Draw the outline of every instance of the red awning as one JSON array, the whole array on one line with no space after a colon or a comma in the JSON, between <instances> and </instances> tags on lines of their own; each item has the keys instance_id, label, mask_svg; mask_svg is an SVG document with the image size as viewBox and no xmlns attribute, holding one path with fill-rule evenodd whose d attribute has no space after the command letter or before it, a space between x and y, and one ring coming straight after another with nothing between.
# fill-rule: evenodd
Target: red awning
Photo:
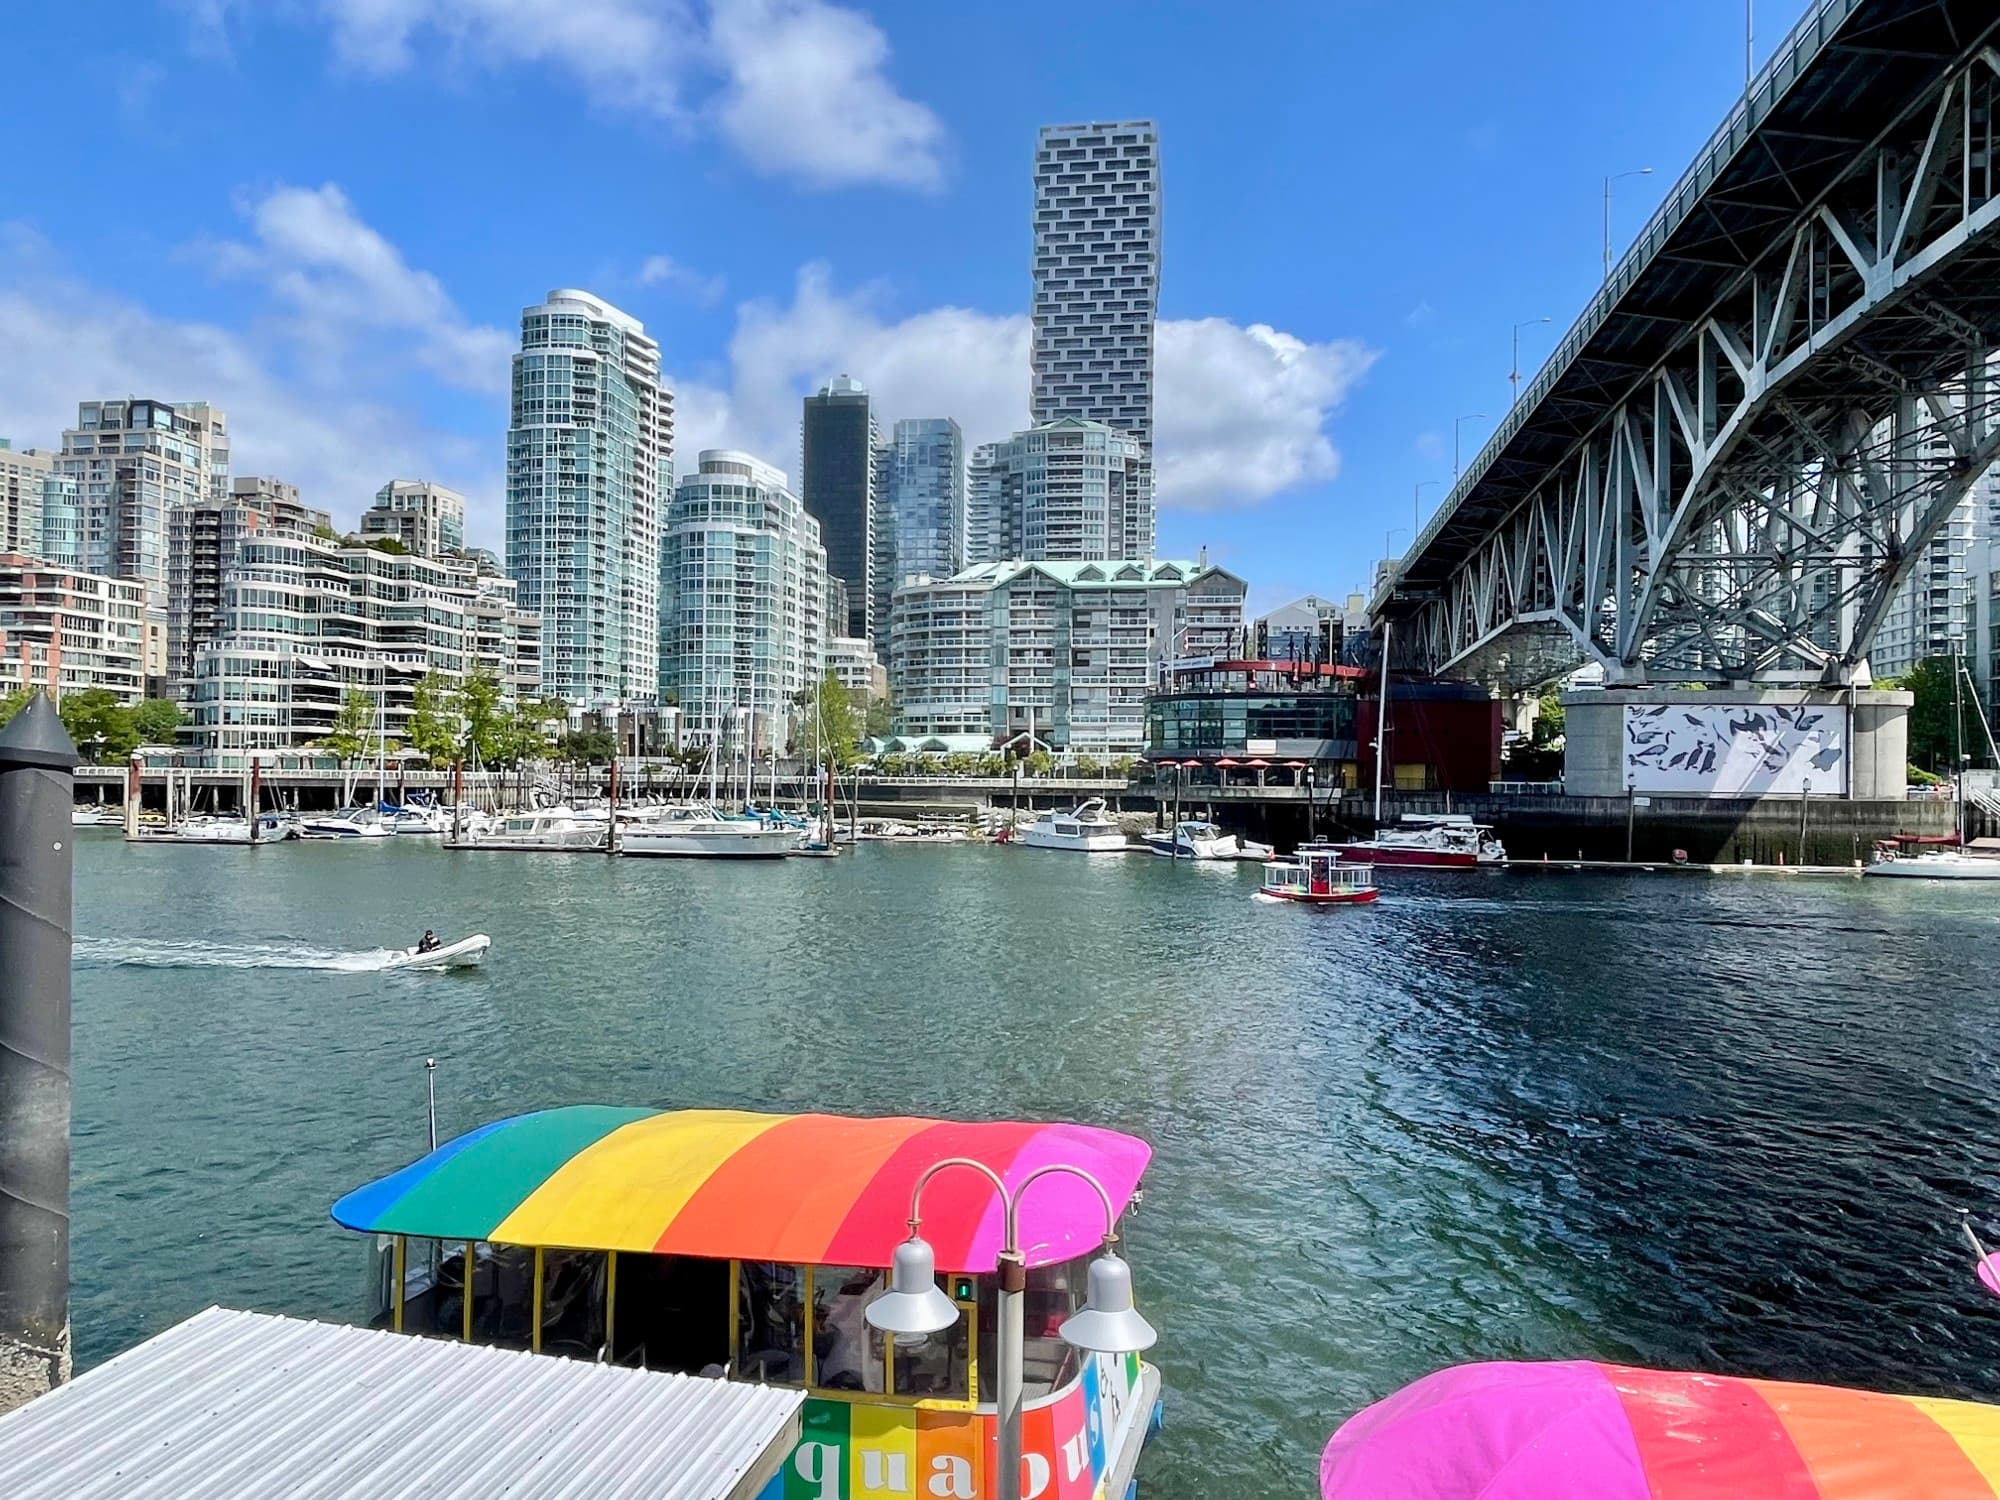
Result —
<instances>
[{"instance_id":1,"label":"red awning","mask_svg":"<svg viewBox=\"0 0 2000 1500\"><path fill-rule=\"evenodd\" d=\"M1230 757L1224 757L1215 761L1214 764L1219 767L1236 767L1242 763Z\"/></svg>"},{"instance_id":2,"label":"red awning","mask_svg":"<svg viewBox=\"0 0 2000 1500\"><path fill-rule=\"evenodd\" d=\"M1268 768L1272 762L1259 758L1254 758L1244 762L1245 766L1251 768Z\"/></svg>"},{"instance_id":3,"label":"red awning","mask_svg":"<svg viewBox=\"0 0 2000 1500\"><path fill-rule=\"evenodd\" d=\"M1285 768L1296 769L1303 769L1307 768L1307 763L1297 760L1289 760L1283 763Z\"/></svg>"}]
</instances>

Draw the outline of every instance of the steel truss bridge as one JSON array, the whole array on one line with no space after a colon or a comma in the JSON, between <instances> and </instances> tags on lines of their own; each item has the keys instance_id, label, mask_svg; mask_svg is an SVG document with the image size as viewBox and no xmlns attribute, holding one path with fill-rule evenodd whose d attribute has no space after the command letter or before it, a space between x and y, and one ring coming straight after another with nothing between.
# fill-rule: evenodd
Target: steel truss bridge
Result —
<instances>
[{"instance_id":1,"label":"steel truss bridge","mask_svg":"<svg viewBox=\"0 0 2000 1500\"><path fill-rule=\"evenodd\" d=\"M2000 8L1990 0L1821 0L1795 29L1671 194L1374 598L1374 615L1392 623L1396 661L1422 670L1530 688L1594 660L1612 682L1853 682L1897 588L2000 447L2000 166L1995 160L2000 74Z\"/></svg>"}]
</instances>

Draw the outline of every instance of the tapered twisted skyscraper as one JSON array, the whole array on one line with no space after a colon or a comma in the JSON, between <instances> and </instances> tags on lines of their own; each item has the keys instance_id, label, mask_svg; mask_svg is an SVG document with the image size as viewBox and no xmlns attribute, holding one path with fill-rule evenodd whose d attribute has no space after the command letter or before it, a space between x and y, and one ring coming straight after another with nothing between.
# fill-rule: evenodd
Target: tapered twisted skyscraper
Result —
<instances>
[{"instance_id":1,"label":"tapered twisted skyscraper","mask_svg":"<svg viewBox=\"0 0 2000 1500\"><path fill-rule=\"evenodd\" d=\"M1160 263L1161 198L1158 135L1152 121L1043 126L1036 149L1033 260L1031 419L1038 426L1068 417L1103 423L1139 441L1144 455L1143 492L1150 513L1153 423L1153 360ZM1149 513L1144 530L1148 554L1153 530Z\"/></svg>"}]
</instances>

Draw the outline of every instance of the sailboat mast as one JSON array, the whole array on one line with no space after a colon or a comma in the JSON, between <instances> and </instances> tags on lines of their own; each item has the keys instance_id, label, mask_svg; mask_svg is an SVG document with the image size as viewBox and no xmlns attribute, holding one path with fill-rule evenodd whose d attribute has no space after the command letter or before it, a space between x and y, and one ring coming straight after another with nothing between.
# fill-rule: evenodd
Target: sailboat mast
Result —
<instances>
[{"instance_id":1,"label":"sailboat mast","mask_svg":"<svg viewBox=\"0 0 2000 1500\"><path fill-rule=\"evenodd\" d=\"M1378 677L1378 719L1375 749L1374 788L1374 821L1378 837L1382 818L1383 770L1386 753L1386 709L1389 692L1389 669L1391 638L1391 622L1385 618L1383 624L1383 643L1381 667Z\"/></svg>"},{"instance_id":2,"label":"sailboat mast","mask_svg":"<svg viewBox=\"0 0 2000 1500\"><path fill-rule=\"evenodd\" d=\"M1954 738L1953 785L1956 802L1955 819L1960 846L1964 844L1965 825L1964 768L1961 680L1963 675L1962 655L1955 649L1953 654L1954 720Z\"/></svg>"}]
</instances>

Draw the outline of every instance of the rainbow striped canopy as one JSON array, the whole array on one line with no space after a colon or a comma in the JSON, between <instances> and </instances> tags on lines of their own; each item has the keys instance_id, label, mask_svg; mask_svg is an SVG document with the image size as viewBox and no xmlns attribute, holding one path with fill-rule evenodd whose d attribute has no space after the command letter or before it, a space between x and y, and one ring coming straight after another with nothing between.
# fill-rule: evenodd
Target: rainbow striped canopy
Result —
<instances>
[{"instance_id":1,"label":"rainbow striped canopy","mask_svg":"<svg viewBox=\"0 0 2000 1500\"><path fill-rule=\"evenodd\" d=\"M1588 1362L1474 1364L1440 1371L1355 1415L1334 1436L1322 1456L1321 1482L1324 1500L1746 1500L1993 1500L2000 1492L2000 1407L1970 1402L1898 1396L1813 1385L1648 1370Z\"/></svg>"},{"instance_id":2,"label":"rainbow striped canopy","mask_svg":"<svg viewBox=\"0 0 2000 1500\"><path fill-rule=\"evenodd\" d=\"M574 1106L512 1117L475 1129L387 1177L345 1195L331 1209L335 1221L353 1230L504 1243L820 1265L886 1267L906 1230L912 1188L923 1170L946 1157L969 1157L994 1169L1013 1191L1030 1171L1054 1163L1077 1166L1097 1176L1122 1214L1151 1154L1144 1141L1115 1131L1075 1125L773 1114L720 1110L661 1111L603 1106ZM1003 1239L1002 1208L991 1184L969 1169L942 1172L924 1191L924 1230L942 1271L993 1271ZM1030 1267L1089 1253L1104 1240L1103 1207L1088 1185L1065 1173L1038 1180L1019 1208L1021 1242Z\"/></svg>"}]
</instances>

